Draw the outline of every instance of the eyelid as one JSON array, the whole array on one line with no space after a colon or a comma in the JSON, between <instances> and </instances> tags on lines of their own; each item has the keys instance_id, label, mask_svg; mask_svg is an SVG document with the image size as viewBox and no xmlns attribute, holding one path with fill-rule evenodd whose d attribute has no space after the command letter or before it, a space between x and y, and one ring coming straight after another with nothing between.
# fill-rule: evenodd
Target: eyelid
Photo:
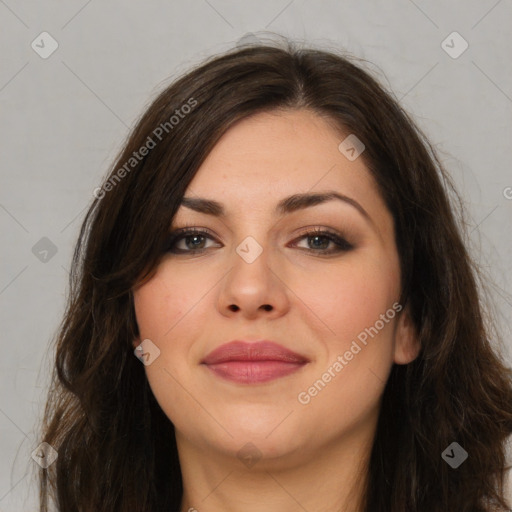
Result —
<instances>
[{"instance_id":1,"label":"eyelid","mask_svg":"<svg viewBox=\"0 0 512 512\"><path fill-rule=\"evenodd\" d=\"M190 224L192 225L185 224L184 226L179 228L173 229L170 230L169 235L171 236L175 236L180 235L187 232L196 232L201 233L205 232L213 237L217 236L210 229L203 227L199 227L195 225Z\"/></svg>"}]
</instances>

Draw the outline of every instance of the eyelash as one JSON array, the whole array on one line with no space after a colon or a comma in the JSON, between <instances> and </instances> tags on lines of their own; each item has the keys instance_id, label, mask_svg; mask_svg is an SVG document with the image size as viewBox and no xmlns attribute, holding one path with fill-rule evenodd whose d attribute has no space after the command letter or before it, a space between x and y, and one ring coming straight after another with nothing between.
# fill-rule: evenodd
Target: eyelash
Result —
<instances>
[{"instance_id":1,"label":"eyelash","mask_svg":"<svg viewBox=\"0 0 512 512\"><path fill-rule=\"evenodd\" d=\"M321 256L335 254L352 250L354 246L335 233L321 228L315 228L301 234L295 241L305 238L320 237L325 238L336 245L335 249L327 250L317 250L309 248L301 248L301 250ZM165 246L165 253L182 254L195 254L203 252L207 250L207 248L196 249L190 250L176 249L175 246L177 242L190 236L197 235L203 236L210 239L214 239L213 235L205 228L192 228L186 227L171 232Z\"/></svg>"}]
</instances>

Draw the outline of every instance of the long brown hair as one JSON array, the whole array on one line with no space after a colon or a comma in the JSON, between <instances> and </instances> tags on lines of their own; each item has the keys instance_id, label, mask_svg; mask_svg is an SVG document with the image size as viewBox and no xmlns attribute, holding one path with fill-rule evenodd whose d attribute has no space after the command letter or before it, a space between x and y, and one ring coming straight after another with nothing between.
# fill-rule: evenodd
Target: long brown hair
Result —
<instances>
[{"instance_id":1,"label":"long brown hair","mask_svg":"<svg viewBox=\"0 0 512 512\"><path fill-rule=\"evenodd\" d=\"M307 109L323 116L344 132L354 134L365 144L364 158L394 219L397 246L400 256L402 287L401 303L409 307L422 346L418 359L407 365L394 365L384 391L376 435L370 457L363 512L475 512L508 509L503 492L506 463L505 441L512 432L512 374L496 351L500 339L489 339L490 329L481 304L477 268L468 254L455 210L459 199L432 146L397 102L356 60L337 51L306 48L288 41L237 48L209 58L164 89L140 118L102 187L98 188L84 221L74 253L67 308L56 339L55 367L40 437L58 451L57 461L40 472L41 512L46 512L51 499L61 511L128 512L179 510L182 494L182 482L173 425L153 398L142 364L133 354L132 340L138 335L131 290L154 271L163 254L168 231L187 186L216 142L235 122L256 113L278 109ZM455 441L468 453L468 458L455 470L443 458L441 453Z\"/></svg>"}]
</instances>

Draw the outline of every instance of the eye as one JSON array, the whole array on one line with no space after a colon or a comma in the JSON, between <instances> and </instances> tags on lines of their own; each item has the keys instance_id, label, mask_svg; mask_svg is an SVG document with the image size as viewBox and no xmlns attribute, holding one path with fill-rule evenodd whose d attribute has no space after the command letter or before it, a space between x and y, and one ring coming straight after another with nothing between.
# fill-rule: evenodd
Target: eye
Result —
<instances>
[{"instance_id":1,"label":"eye","mask_svg":"<svg viewBox=\"0 0 512 512\"><path fill-rule=\"evenodd\" d=\"M299 238L294 240L291 246L296 247L316 255L325 256L333 254L352 250L355 247L337 233L321 228L305 231ZM215 237L205 228L191 228L189 227L176 230L170 234L165 246L165 252L175 254L191 254L200 253L210 248L206 246L208 241L216 241ZM303 240L306 242L307 247L299 247L297 242Z\"/></svg>"},{"instance_id":2,"label":"eye","mask_svg":"<svg viewBox=\"0 0 512 512\"><path fill-rule=\"evenodd\" d=\"M205 248L206 240L214 240L214 237L205 228L201 229L195 228L182 228L171 233L166 245L165 252L173 253L177 254L202 252ZM180 245L181 243L181 247L177 247Z\"/></svg>"},{"instance_id":3,"label":"eye","mask_svg":"<svg viewBox=\"0 0 512 512\"><path fill-rule=\"evenodd\" d=\"M318 253L318 255L328 255L352 250L355 247L338 234L331 231L320 228L316 228L301 235L297 240L305 240L307 247L303 247L301 248L309 252ZM296 243L295 246L299 247Z\"/></svg>"}]
</instances>

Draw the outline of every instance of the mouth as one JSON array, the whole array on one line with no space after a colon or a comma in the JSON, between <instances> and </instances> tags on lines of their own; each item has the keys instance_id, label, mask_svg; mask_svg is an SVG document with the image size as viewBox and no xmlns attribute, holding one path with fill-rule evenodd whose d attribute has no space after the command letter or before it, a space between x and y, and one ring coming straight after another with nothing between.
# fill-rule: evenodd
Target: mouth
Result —
<instances>
[{"instance_id":1,"label":"mouth","mask_svg":"<svg viewBox=\"0 0 512 512\"><path fill-rule=\"evenodd\" d=\"M215 375L223 379L239 383L251 384L268 382L294 373L306 365L310 361L306 357L296 353L276 343L269 341L247 342L236 340L219 347L208 354L201 362Z\"/></svg>"}]
</instances>

